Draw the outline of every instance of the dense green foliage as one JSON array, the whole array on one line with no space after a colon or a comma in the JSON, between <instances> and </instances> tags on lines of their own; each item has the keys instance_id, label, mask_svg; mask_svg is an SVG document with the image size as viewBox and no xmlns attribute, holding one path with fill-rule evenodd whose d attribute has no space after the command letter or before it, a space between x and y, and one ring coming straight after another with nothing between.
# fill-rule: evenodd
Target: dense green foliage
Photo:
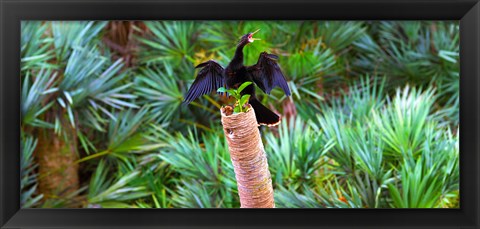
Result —
<instances>
[{"instance_id":1,"label":"dense green foliage","mask_svg":"<svg viewBox=\"0 0 480 229\"><path fill-rule=\"evenodd\" d=\"M85 207L121 208L222 207L240 207L234 173L220 121L220 105L233 104L232 99L212 93L194 101L188 106L181 106L183 96L196 75L195 65L213 58L225 67L233 55L239 36L260 29L256 36L261 39L244 48L246 66L254 64L262 50L276 54L293 94L287 98L278 87L268 96L259 91L260 99L284 117L279 127L261 129L273 180L276 207L428 208L458 207L459 189L459 26L457 22L207 22L154 21L129 24L128 44L115 40L113 22L22 22L21 58L22 170L22 207L71 207L65 199L45 201L42 193L37 190L38 168L34 155L39 130L52 129L59 136L66 136L66 124L75 128L77 138L82 187L70 197ZM122 53L116 46L122 46L127 47Z\"/></svg>"}]
</instances>

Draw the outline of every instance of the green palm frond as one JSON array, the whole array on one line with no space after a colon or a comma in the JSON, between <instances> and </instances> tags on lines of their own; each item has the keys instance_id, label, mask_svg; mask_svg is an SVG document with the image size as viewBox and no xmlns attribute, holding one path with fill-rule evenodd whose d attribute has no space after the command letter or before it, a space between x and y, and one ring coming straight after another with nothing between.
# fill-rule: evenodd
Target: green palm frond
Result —
<instances>
[{"instance_id":1,"label":"green palm frond","mask_svg":"<svg viewBox=\"0 0 480 229\"><path fill-rule=\"evenodd\" d=\"M375 76L371 77L367 75L368 76L362 77L358 81L354 81L348 88L348 90L342 92L343 95L341 100L332 102L332 106L337 108L341 112L343 112L350 115L352 120L360 120L364 118L369 116L372 110L378 110L384 105L386 93L385 88L386 80L383 76L381 79Z\"/></svg>"},{"instance_id":2,"label":"green palm frond","mask_svg":"<svg viewBox=\"0 0 480 229\"><path fill-rule=\"evenodd\" d=\"M166 139L163 141L168 144L168 146L163 153L159 155L160 158L175 167L182 175L200 180L202 180L204 184L219 185L219 182L223 180L226 174L232 174L233 170L233 167L227 168L223 168L227 171L222 170L221 167L224 160L229 160L229 155L223 140L214 135L205 135L200 139L194 136L193 132L191 130L186 136L178 134L173 136L162 130L157 127L156 130L164 134ZM225 180L232 185L231 178L227 178L231 181Z\"/></svg>"},{"instance_id":3,"label":"green palm frond","mask_svg":"<svg viewBox=\"0 0 480 229\"><path fill-rule=\"evenodd\" d=\"M159 62L170 61L177 65L184 59L193 62L194 49L200 34L200 28L198 27L198 23L191 21L187 22L173 21L148 21L144 23L153 35L150 39L142 38L137 39L145 45L145 46L141 54L141 62L148 65Z\"/></svg>"},{"instance_id":4,"label":"green palm frond","mask_svg":"<svg viewBox=\"0 0 480 229\"><path fill-rule=\"evenodd\" d=\"M427 124L429 117L435 98L432 90L427 90L423 92L407 86L402 90L397 90L396 95L391 103L390 103L383 109L379 111L373 110L372 113L372 118L379 133L383 133L381 137L386 144L386 152L392 155L400 156L410 152L415 155L421 151L420 147L424 138L423 131Z\"/></svg>"},{"instance_id":5,"label":"green palm frond","mask_svg":"<svg viewBox=\"0 0 480 229\"><path fill-rule=\"evenodd\" d=\"M458 56L459 45L458 32L458 27L455 23L433 22L382 22L378 28L375 34L370 35L366 34L354 43L358 51L358 58L354 64L362 70L373 71L381 75L386 75L393 79L388 85L396 85L403 84L408 81L415 84L425 85L431 82L437 85L451 84L458 80L447 80L453 77L451 74L459 71ZM375 40L375 36L378 36L378 40Z\"/></svg>"},{"instance_id":6,"label":"green palm frond","mask_svg":"<svg viewBox=\"0 0 480 229\"><path fill-rule=\"evenodd\" d=\"M112 203L136 199L150 195L150 193L146 191L146 187L142 186L131 186L130 183L139 176L140 172L138 171L132 171L123 175L116 179L106 178L106 165L102 160L98 165L98 166L91 180L90 185L88 196L88 201L91 206L97 204L104 207L111 207Z\"/></svg>"},{"instance_id":7,"label":"green palm frond","mask_svg":"<svg viewBox=\"0 0 480 229\"><path fill-rule=\"evenodd\" d=\"M324 21L322 22L318 22L317 34L316 35L322 38L327 46L336 52L339 52L351 45L356 41L362 36L363 36L366 30L364 23L351 21L346 22L334 21Z\"/></svg>"},{"instance_id":8,"label":"green palm frond","mask_svg":"<svg viewBox=\"0 0 480 229\"><path fill-rule=\"evenodd\" d=\"M85 120L87 124L99 130L103 130L101 123L103 122L99 111L111 119L116 119L109 108L115 108L121 110L125 108L138 108L137 104L130 102L137 97L137 96L126 91L133 83L121 84L128 76L128 72L121 72L123 65L121 58L110 65L105 57L101 56L96 48L93 47L89 49L85 48L80 48L74 49L68 61L63 77L59 83L58 87L59 93L56 99L59 105L67 111L69 120L72 126L78 125L74 114L76 109L82 115L86 116Z\"/></svg>"},{"instance_id":9,"label":"green palm frond","mask_svg":"<svg viewBox=\"0 0 480 229\"><path fill-rule=\"evenodd\" d=\"M318 127L314 128L311 127L312 124L305 123L301 118L297 117L296 119L290 119L289 124L284 120L279 130L278 136L272 133L268 133L265 137L266 141L266 152L269 152L269 164L276 186L288 186L294 188L298 188L303 184L310 184L314 181L317 171L321 165L321 160L325 153L333 147L333 139L323 143L323 136L317 131Z\"/></svg>"},{"instance_id":10,"label":"green palm frond","mask_svg":"<svg viewBox=\"0 0 480 229\"><path fill-rule=\"evenodd\" d=\"M38 194L38 179L37 181L38 175L36 172L38 165L39 164L35 163L33 154L38 142L37 140L30 136L22 136L21 153L20 163L21 175L20 173L21 179L20 185L21 193L20 200L22 208L28 208L35 207L39 206L41 201L43 197L43 194Z\"/></svg>"},{"instance_id":11,"label":"green palm frond","mask_svg":"<svg viewBox=\"0 0 480 229\"><path fill-rule=\"evenodd\" d=\"M42 69L37 73L35 77L32 77L30 73L27 73L23 80L22 84L21 97L21 105L22 125L30 125L43 128L51 128L54 126L49 123L42 120L40 116L48 110L55 103L52 101L48 101L47 98L51 96L50 94L57 91L56 85L56 81L57 73L55 73L50 70Z\"/></svg>"},{"instance_id":12,"label":"green palm frond","mask_svg":"<svg viewBox=\"0 0 480 229\"><path fill-rule=\"evenodd\" d=\"M27 71L35 70L43 68L54 68L55 66L48 62L55 56L54 51L51 47L53 40L51 37L45 36L45 34L48 29L49 25L50 24L39 21L21 21L21 71Z\"/></svg>"},{"instance_id":13,"label":"green palm frond","mask_svg":"<svg viewBox=\"0 0 480 229\"><path fill-rule=\"evenodd\" d=\"M212 192L208 191L206 187L197 181L193 180L191 181L182 181L183 185L178 187L178 194L174 194L173 199L175 205L181 208L209 208L220 207L219 203L215 203L215 199L212 196Z\"/></svg>"},{"instance_id":14,"label":"green palm frond","mask_svg":"<svg viewBox=\"0 0 480 229\"><path fill-rule=\"evenodd\" d=\"M363 208L364 206L357 189L348 183L345 188L336 181L332 182L328 182L318 187L315 187L316 192L312 189L304 187L305 193L299 193L298 191L281 188L275 193L276 204L278 207L299 208Z\"/></svg>"},{"instance_id":15,"label":"green palm frond","mask_svg":"<svg viewBox=\"0 0 480 229\"><path fill-rule=\"evenodd\" d=\"M135 111L131 109L117 113L109 123L107 145L106 150L92 154L81 159L77 162L82 162L106 155L110 155L127 161L125 154L143 152L141 151L150 150L155 147L150 144L141 129L141 127L145 121L151 119L148 114L148 108L143 107L142 109Z\"/></svg>"},{"instance_id":16,"label":"green palm frond","mask_svg":"<svg viewBox=\"0 0 480 229\"><path fill-rule=\"evenodd\" d=\"M174 191L174 203L182 207L188 206L207 207L232 207L240 205L236 191L236 184L234 177L233 167L230 160L226 143L223 138L219 138L217 134L213 133L205 134L198 138L195 136L194 132L190 131L185 136L180 134L173 135L169 133L164 129L158 126L152 126L152 139L157 139L162 143L168 144L160 150L160 152L157 157L171 166L180 176L174 178L177 185L177 191ZM193 198L198 193L193 190L189 190L182 188L186 185L193 185L192 188L197 187L190 183L182 183L186 180L195 180L201 182L203 188L207 188L209 195L216 197L205 199L199 202ZM186 204L185 200L194 201ZM210 206L205 203L215 203ZM196 190L199 192L205 192L201 190ZM182 200L182 203L176 202ZM186 192L193 192L189 194ZM180 198L180 200L175 199Z\"/></svg>"},{"instance_id":17,"label":"green palm frond","mask_svg":"<svg viewBox=\"0 0 480 229\"><path fill-rule=\"evenodd\" d=\"M144 121L149 120L148 113L148 109L144 107L136 112L136 113L132 110L123 111L119 113L116 119L110 122L108 134L109 141L108 142L108 150L114 154L121 153L138 150L141 150L141 146L145 144L144 138L140 128Z\"/></svg>"},{"instance_id":18,"label":"green palm frond","mask_svg":"<svg viewBox=\"0 0 480 229\"><path fill-rule=\"evenodd\" d=\"M349 141L351 144L350 146L355 153L354 156L355 161L356 161L361 169L375 179L380 180L385 173L383 159L383 155L385 144L381 139L377 138L379 133L372 131L367 131L363 128L362 128L358 122L356 131L348 132Z\"/></svg>"},{"instance_id":19,"label":"green palm frond","mask_svg":"<svg viewBox=\"0 0 480 229\"><path fill-rule=\"evenodd\" d=\"M356 167L354 159L354 151L350 147L350 140L349 135L356 130L354 125L350 125L347 120L347 117L343 114L339 114L331 110L325 110L321 116L318 116L318 121L321 128L325 136L324 139L333 139L335 143L334 147L328 151L327 156L332 159L337 163L333 165L340 167L340 171L342 171L345 173L352 173Z\"/></svg>"},{"instance_id":20,"label":"green palm frond","mask_svg":"<svg viewBox=\"0 0 480 229\"><path fill-rule=\"evenodd\" d=\"M294 82L290 84L294 93L296 99L301 100L307 98L314 98L323 100L323 98L318 92L318 86L324 79L327 75L336 73L335 67L336 61L334 54L330 49L322 47L322 41L320 40L312 45L309 45L301 51L292 53L291 55L280 59L280 62L283 70L288 79Z\"/></svg>"},{"instance_id":21,"label":"green palm frond","mask_svg":"<svg viewBox=\"0 0 480 229\"><path fill-rule=\"evenodd\" d=\"M400 177L401 183L401 188L392 184L388 185L393 202L392 207L403 208L433 208L440 202L440 198L442 194L442 185L439 177L435 176L434 168L430 168L425 165L422 156L412 166L407 160L401 169Z\"/></svg>"},{"instance_id":22,"label":"green palm frond","mask_svg":"<svg viewBox=\"0 0 480 229\"><path fill-rule=\"evenodd\" d=\"M99 54L95 47L90 50L86 49L75 49L70 57L66 67L64 77L59 85L59 89L67 92L71 96L66 96L66 100L71 100L72 108L79 104L89 102L95 107L95 101L102 102L106 105L119 109L125 107L134 108L138 108L138 106L127 101L129 99L134 99L138 96L127 93L121 93L133 84L131 83L121 85L121 83L129 74L125 71L121 72L123 65L122 58L110 64L107 59Z\"/></svg>"},{"instance_id":23,"label":"green palm frond","mask_svg":"<svg viewBox=\"0 0 480 229\"><path fill-rule=\"evenodd\" d=\"M173 206L172 199L170 195L174 186L174 181L173 177L175 176L174 170L171 169L166 162L158 160L154 160L151 164L151 166L146 167L142 172L144 175L147 184L147 188L152 191L151 200L152 203L155 208L168 208Z\"/></svg>"},{"instance_id":24,"label":"green palm frond","mask_svg":"<svg viewBox=\"0 0 480 229\"><path fill-rule=\"evenodd\" d=\"M333 71L332 67L335 65L335 59L333 54L330 49L326 49L321 47L322 41L318 41L311 49L305 49L286 58L286 64L284 65L286 74L290 79L298 81L306 84L316 79L313 77L321 74L325 75Z\"/></svg>"},{"instance_id":25,"label":"green palm frond","mask_svg":"<svg viewBox=\"0 0 480 229\"><path fill-rule=\"evenodd\" d=\"M282 186L279 186L275 191L275 203L276 207L281 208L323 208L325 207L320 201L317 194L313 192L310 188L305 188L305 193L301 194L294 190L289 190Z\"/></svg>"},{"instance_id":26,"label":"green palm frond","mask_svg":"<svg viewBox=\"0 0 480 229\"><path fill-rule=\"evenodd\" d=\"M163 123L171 121L174 118L183 99L183 94L177 82L176 75L170 65L166 64L163 71L157 68L142 68L140 71L141 75L136 77L137 83L135 89L139 92L137 93L145 104L148 104L155 119L158 123Z\"/></svg>"},{"instance_id":27,"label":"green palm frond","mask_svg":"<svg viewBox=\"0 0 480 229\"><path fill-rule=\"evenodd\" d=\"M54 46L55 46L56 58L61 63L68 59L73 48L84 47L92 43L90 42L95 42L95 39L106 25L107 23L106 21L100 22L74 21L76 22L62 21L54 21L56 22L51 22L51 26Z\"/></svg>"},{"instance_id":28,"label":"green palm frond","mask_svg":"<svg viewBox=\"0 0 480 229\"><path fill-rule=\"evenodd\" d=\"M364 208L365 206L364 201L361 197L358 188L348 182L343 186L338 183L338 180L334 180L333 182L327 182L326 184L319 188L318 197L327 207L332 208Z\"/></svg>"}]
</instances>

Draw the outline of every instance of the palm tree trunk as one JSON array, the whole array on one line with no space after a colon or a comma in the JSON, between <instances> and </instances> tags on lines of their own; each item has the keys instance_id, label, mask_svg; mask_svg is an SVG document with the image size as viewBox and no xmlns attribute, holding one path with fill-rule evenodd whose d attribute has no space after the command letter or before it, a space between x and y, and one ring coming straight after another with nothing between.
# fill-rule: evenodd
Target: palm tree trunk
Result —
<instances>
[{"instance_id":1,"label":"palm tree trunk","mask_svg":"<svg viewBox=\"0 0 480 229\"><path fill-rule=\"evenodd\" d=\"M78 166L75 162L78 158L76 151L77 145L75 134L75 130L71 128L64 129L66 138L65 136L59 136L52 131L54 130L44 130L40 131L38 145L35 153L39 168L39 191L45 196L45 200L62 198L66 198L71 193L78 190L79 186L79 181ZM72 200L63 199L71 202Z\"/></svg>"},{"instance_id":2,"label":"palm tree trunk","mask_svg":"<svg viewBox=\"0 0 480 229\"><path fill-rule=\"evenodd\" d=\"M227 106L221 109L222 118L221 119L227 141L232 162L236 176L239 196L240 196L241 208L275 208L273 194L272 182L264 147L261 138L253 108L249 108L248 112L236 114L232 114L233 109Z\"/></svg>"}]
</instances>

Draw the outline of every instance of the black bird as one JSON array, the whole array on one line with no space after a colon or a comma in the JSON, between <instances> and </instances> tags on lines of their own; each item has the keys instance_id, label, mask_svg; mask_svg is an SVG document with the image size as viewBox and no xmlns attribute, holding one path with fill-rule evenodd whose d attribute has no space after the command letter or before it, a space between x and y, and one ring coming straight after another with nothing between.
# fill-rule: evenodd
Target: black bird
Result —
<instances>
[{"instance_id":1,"label":"black bird","mask_svg":"<svg viewBox=\"0 0 480 229\"><path fill-rule=\"evenodd\" d=\"M243 83L247 81L252 81L261 89L266 93L270 94L271 90L276 86L280 87L288 97L291 93L283 74L277 62L278 56L264 52L261 53L256 64L251 66L244 66L243 61L243 48L247 45L259 39L251 37L259 30L243 35L238 44L233 58L225 69L215 61L211 60L200 64L195 68L202 68L188 91L183 102L188 104L201 95L208 94L226 85L227 88L237 88ZM249 84L240 94L250 94L249 104L254 108L257 121L259 125L273 126L280 123L280 117L272 111L260 103L255 94L254 84Z\"/></svg>"}]
</instances>

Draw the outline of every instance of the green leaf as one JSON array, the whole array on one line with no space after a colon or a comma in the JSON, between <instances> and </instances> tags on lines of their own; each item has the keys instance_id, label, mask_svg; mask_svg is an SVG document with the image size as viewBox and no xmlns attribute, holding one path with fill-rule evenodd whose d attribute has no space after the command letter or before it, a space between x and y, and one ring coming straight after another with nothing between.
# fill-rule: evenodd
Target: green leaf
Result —
<instances>
[{"instance_id":1,"label":"green leaf","mask_svg":"<svg viewBox=\"0 0 480 229\"><path fill-rule=\"evenodd\" d=\"M241 110L240 106L235 106L234 109L235 114L236 113L240 113L241 111Z\"/></svg>"},{"instance_id":2,"label":"green leaf","mask_svg":"<svg viewBox=\"0 0 480 229\"><path fill-rule=\"evenodd\" d=\"M233 89L227 89L227 92L232 96L236 98L238 97L239 93L238 94L237 90Z\"/></svg>"},{"instance_id":3,"label":"green leaf","mask_svg":"<svg viewBox=\"0 0 480 229\"><path fill-rule=\"evenodd\" d=\"M239 106L242 107L247 103L250 97L250 95L246 94L241 97Z\"/></svg>"},{"instance_id":4,"label":"green leaf","mask_svg":"<svg viewBox=\"0 0 480 229\"><path fill-rule=\"evenodd\" d=\"M250 81L246 81L248 82L245 82L241 85L238 87L237 91L238 93L242 92L245 88L251 84L253 83Z\"/></svg>"}]
</instances>

